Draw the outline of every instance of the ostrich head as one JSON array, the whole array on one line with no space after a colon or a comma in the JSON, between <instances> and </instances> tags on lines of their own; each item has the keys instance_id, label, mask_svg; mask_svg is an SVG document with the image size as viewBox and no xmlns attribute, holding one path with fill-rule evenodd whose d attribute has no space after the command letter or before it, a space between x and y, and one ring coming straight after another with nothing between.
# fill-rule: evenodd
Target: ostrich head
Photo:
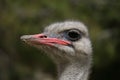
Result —
<instances>
[{"instance_id":1,"label":"ostrich head","mask_svg":"<svg viewBox=\"0 0 120 80\"><path fill-rule=\"evenodd\" d=\"M63 22L57 23L52 24L45 28L43 32L41 34L29 35L25 35L20 38L27 43L43 50L44 51L54 59L54 62L58 64L60 66L58 67L63 67L62 70L64 67L64 66L70 63L75 63L77 62L84 65L85 64L89 64L91 57L92 50L91 47L91 43L89 38L88 31L86 27L83 23L74 21L67 21Z\"/></svg>"}]
</instances>

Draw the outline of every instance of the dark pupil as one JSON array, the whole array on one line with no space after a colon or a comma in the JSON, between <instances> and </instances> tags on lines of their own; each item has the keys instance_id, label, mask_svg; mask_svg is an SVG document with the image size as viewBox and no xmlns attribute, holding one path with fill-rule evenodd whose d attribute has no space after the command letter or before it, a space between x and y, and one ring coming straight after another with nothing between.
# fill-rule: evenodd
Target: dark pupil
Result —
<instances>
[{"instance_id":1,"label":"dark pupil","mask_svg":"<svg viewBox=\"0 0 120 80\"><path fill-rule=\"evenodd\" d=\"M68 34L70 40L75 41L79 39L80 37L80 36L79 32L75 31L69 31Z\"/></svg>"},{"instance_id":2,"label":"dark pupil","mask_svg":"<svg viewBox=\"0 0 120 80\"><path fill-rule=\"evenodd\" d=\"M70 32L68 33L69 37L74 38L76 38L80 35L76 32Z\"/></svg>"}]
</instances>

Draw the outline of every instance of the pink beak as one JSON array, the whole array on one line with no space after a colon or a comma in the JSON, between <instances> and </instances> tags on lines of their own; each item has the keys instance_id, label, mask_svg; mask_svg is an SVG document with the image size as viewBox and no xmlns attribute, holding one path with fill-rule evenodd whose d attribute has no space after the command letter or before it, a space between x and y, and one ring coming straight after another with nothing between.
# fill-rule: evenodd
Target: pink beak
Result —
<instances>
[{"instance_id":1,"label":"pink beak","mask_svg":"<svg viewBox=\"0 0 120 80\"><path fill-rule=\"evenodd\" d=\"M21 37L22 40L28 43L29 43L33 44L38 45L42 44L52 46L55 44L64 45L66 46L72 44L68 41L63 40L56 38L52 38L45 36L47 35L41 34L36 34L34 35L25 35Z\"/></svg>"}]
</instances>

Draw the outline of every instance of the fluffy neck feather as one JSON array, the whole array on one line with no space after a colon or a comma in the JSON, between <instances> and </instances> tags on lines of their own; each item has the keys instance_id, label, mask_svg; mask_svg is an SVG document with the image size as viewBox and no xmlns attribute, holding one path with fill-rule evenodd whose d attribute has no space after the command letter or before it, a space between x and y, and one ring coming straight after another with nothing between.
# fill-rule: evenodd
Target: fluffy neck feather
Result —
<instances>
[{"instance_id":1,"label":"fluffy neck feather","mask_svg":"<svg viewBox=\"0 0 120 80\"><path fill-rule=\"evenodd\" d=\"M89 71L91 67L92 57L92 55L81 53L81 55L75 56L70 56L67 54L56 49L53 50L54 52L50 54L48 54L53 60L56 64L57 65L58 73L58 80L88 80ZM51 49L46 50L49 52L50 52Z\"/></svg>"},{"instance_id":2,"label":"fluffy neck feather","mask_svg":"<svg viewBox=\"0 0 120 80\"><path fill-rule=\"evenodd\" d=\"M92 60L88 59L86 60L82 61L84 60L80 61L73 61L68 63L64 63L58 64L58 74L59 80L88 80L89 70L91 66L91 61Z\"/></svg>"}]
</instances>

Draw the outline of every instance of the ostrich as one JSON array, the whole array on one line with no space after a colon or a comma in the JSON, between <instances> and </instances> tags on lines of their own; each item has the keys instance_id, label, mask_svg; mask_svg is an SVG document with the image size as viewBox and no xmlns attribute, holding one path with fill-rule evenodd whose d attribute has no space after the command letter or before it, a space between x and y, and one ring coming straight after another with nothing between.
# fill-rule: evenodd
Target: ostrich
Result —
<instances>
[{"instance_id":1,"label":"ostrich","mask_svg":"<svg viewBox=\"0 0 120 80\"><path fill-rule=\"evenodd\" d=\"M47 55L50 56L57 66L58 74L58 80L88 80L88 78L91 66L92 58L92 52L91 41L90 41L87 27L82 23L77 21L63 21L65 22L60 22L54 23L50 25L44 29L43 33L39 34L29 35L23 35L21 38L22 40L31 45L37 48L41 49L46 52Z\"/></svg>"}]
</instances>

